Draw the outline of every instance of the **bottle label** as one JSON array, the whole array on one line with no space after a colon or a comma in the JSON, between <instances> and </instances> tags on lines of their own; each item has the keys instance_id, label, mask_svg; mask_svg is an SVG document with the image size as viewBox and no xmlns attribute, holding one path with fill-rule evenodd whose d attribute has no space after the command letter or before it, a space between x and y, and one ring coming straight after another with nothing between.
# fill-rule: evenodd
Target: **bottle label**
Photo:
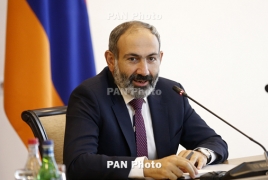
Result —
<instances>
[{"instance_id":1,"label":"bottle label","mask_svg":"<svg viewBox=\"0 0 268 180\"><path fill-rule=\"evenodd\" d=\"M43 149L43 155L48 156L54 156L54 152L53 149L47 148L49 149Z\"/></svg>"}]
</instances>

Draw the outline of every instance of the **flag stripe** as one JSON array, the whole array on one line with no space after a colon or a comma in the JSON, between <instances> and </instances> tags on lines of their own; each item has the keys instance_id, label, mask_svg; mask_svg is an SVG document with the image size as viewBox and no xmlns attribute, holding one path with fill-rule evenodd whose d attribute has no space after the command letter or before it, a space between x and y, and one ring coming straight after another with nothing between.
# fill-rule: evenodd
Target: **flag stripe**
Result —
<instances>
[{"instance_id":1,"label":"flag stripe","mask_svg":"<svg viewBox=\"0 0 268 180\"><path fill-rule=\"evenodd\" d=\"M33 10L43 26L49 38L50 43L52 79L56 89L64 103L67 104L71 91L84 80L95 75L95 68L92 44L91 45L91 40L87 8L84 0L59 0L55 1L41 0L27 0L27 1Z\"/></svg>"},{"instance_id":2,"label":"flag stripe","mask_svg":"<svg viewBox=\"0 0 268 180\"><path fill-rule=\"evenodd\" d=\"M63 105L63 104L54 87L51 80L51 75L49 45L48 39L44 30L40 23L26 2L22 0L8 0L8 6L6 44L6 56L4 78L4 106L6 114L10 122L21 138L26 146L27 142L27 139L33 136L32 132L26 123L21 120L21 112L24 110L52 106Z\"/></svg>"}]
</instances>

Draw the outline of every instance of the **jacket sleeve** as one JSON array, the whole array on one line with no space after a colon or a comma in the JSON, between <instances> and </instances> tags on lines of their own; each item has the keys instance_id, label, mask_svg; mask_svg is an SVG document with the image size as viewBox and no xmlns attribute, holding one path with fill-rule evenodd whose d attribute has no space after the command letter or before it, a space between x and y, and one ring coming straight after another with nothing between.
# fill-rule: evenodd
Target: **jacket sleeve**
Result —
<instances>
[{"instance_id":1,"label":"jacket sleeve","mask_svg":"<svg viewBox=\"0 0 268 180\"><path fill-rule=\"evenodd\" d=\"M131 162L135 160L135 157L119 156L109 156L102 154L98 154L98 146L99 134L101 130L101 126L100 111L97 99L94 94L88 88L78 87L72 94L69 101L66 118L66 125L64 147L64 163L66 166L66 174L68 180L91 179L127 179L130 171L131 166ZM126 163L128 165L117 168L108 167L107 164L108 162L119 163Z\"/></svg>"},{"instance_id":2,"label":"jacket sleeve","mask_svg":"<svg viewBox=\"0 0 268 180\"><path fill-rule=\"evenodd\" d=\"M228 148L227 144L213 129L209 127L206 123L192 108L189 103L187 98L183 96L184 115L184 119L182 137L180 144L181 144L187 149L194 149L198 147L204 147L213 150L216 154L217 152L218 157L213 163L213 164L218 163L220 163L224 161L228 158Z\"/></svg>"}]
</instances>

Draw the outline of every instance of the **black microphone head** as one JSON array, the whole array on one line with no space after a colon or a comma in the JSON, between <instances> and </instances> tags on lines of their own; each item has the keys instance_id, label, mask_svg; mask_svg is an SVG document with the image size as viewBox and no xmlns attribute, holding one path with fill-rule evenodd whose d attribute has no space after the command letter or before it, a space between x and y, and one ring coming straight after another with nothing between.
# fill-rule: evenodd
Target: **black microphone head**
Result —
<instances>
[{"instance_id":1,"label":"black microphone head","mask_svg":"<svg viewBox=\"0 0 268 180\"><path fill-rule=\"evenodd\" d=\"M184 90L175 85L174 85L172 89L176 92L182 96L183 96L187 97L187 93L184 92Z\"/></svg>"},{"instance_id":2,"label":"black microphone head","mask_svg":"<svg viewBox=\"0 0 268 180\"><path fill-rule=\"evenodd\" d=\"M266 85L265 88L266 92L268 92L268 85Z\"/></svg>"}]
</instances>

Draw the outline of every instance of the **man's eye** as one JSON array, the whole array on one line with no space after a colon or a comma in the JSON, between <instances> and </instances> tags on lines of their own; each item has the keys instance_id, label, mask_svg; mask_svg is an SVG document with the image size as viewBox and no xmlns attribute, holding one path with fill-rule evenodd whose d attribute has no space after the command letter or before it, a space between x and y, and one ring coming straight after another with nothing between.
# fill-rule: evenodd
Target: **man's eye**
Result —
<instances>
[{"instance_id":1,"label":"man's eye","mask_svg":"<svg viewBox=\"0 0 268 180\"><path fill-rule=\"evenodd\" d=\"M138 60L134 57L131 57L127 59L131 61L135 61Z\"/></svg>"},{"instance_id":2,"label":"man's eye","mask_svg":"<svg viewBox=\"0 0 268 180\"><path fill-rule=\"evenodd\" d=\"M148 59L151 61L155 61L157 59L154 57L149 57Z\"/></svg>"}]
</instances>

